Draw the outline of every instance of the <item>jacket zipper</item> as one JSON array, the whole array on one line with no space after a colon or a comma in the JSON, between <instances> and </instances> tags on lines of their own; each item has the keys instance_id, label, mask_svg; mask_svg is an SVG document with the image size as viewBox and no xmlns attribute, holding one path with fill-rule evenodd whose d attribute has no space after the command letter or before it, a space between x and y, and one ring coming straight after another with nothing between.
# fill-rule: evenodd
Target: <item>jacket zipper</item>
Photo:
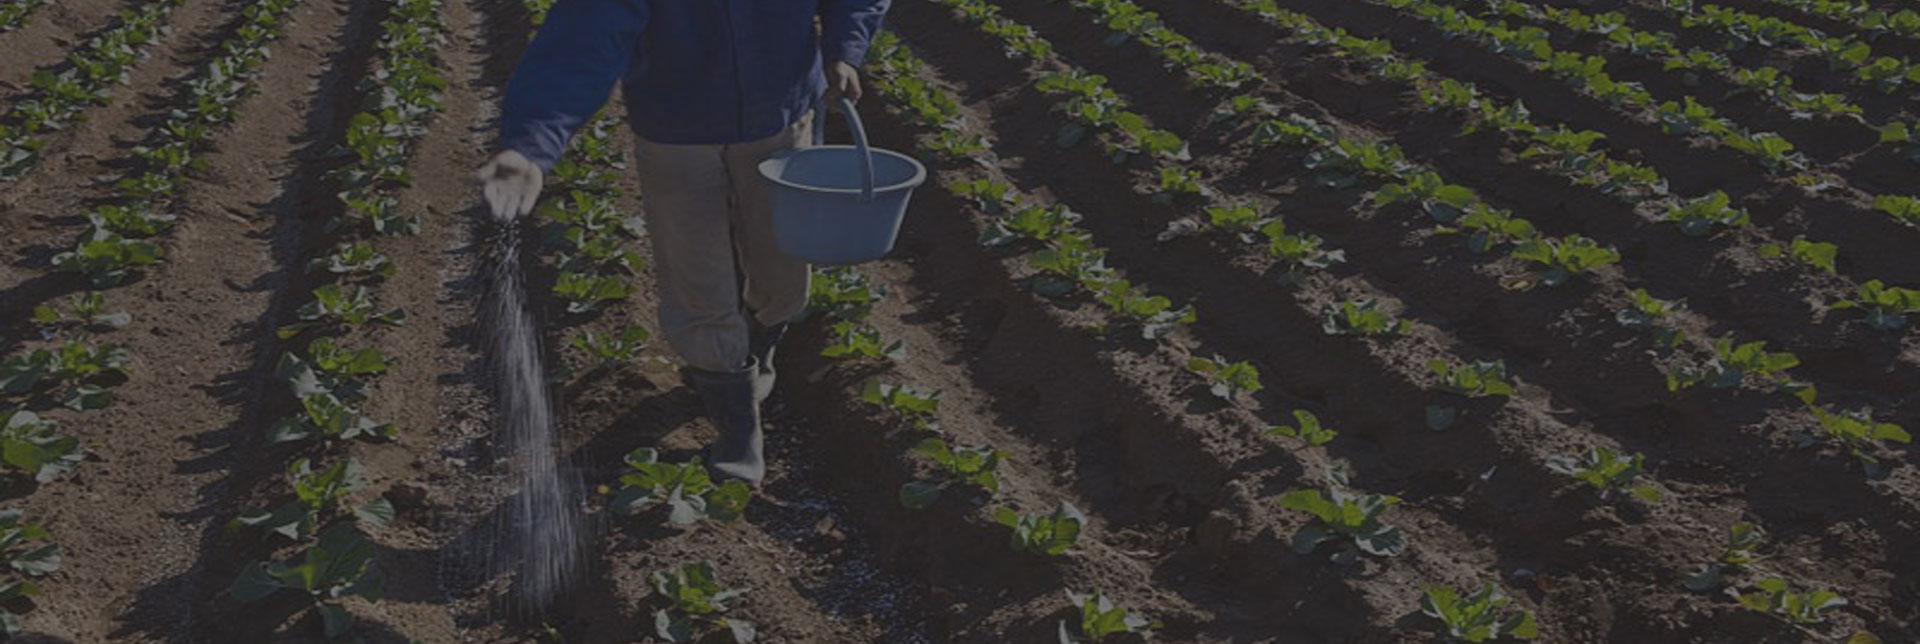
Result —
<instances>
[{"instance_id":1,"label":"jacket zipper","mask_svg":"<svg viewBox=\"0 0 1920 644\"><path fill-rule=\"evenodd\" d=\"M726 46L730 62L735 92L735 108L736 124L735 141L743 141L745 137L745 116L744 85L741 78L739 49L734 28L735 13L734 8L734 0L723 0Z\"/></svg>"}]
</instances>

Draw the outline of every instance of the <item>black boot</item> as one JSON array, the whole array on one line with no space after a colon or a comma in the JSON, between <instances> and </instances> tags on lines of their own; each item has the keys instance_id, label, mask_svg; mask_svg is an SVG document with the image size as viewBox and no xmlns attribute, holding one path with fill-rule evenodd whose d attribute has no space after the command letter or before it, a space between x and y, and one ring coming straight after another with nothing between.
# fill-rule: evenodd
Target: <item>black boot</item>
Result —
<instances>
[{"instance_id":1,"label":"black boot","mask_svg":"<svg viewBox=\"0 0 1920 644\"><path fill-rule=\"evenodd\" d=\"M747 369L736 372L715 372L689 367L686 371L689 381L700 394L708 417L718 430L718 438L710 448L710 463L713 470L722 475L737 478L758 486L765 473L763 435L756 386L759 371L757 360L750 357Z\"/></svg>"},{"instance_id":2,"label":"black boot","mask_svg":"<svg viewBox=\"0 0 1920 644\"><path fill-rule=\"evenodd\" d=\"M783 321L770 326L761 327L755 319L748 315L750 328L749 333L749 351L751 360L755 361L754 376L754 395L756 402L763 402L770 394L775 383L775 373L773 361L774 353L778 343L787 331L791 323Z\"/></svg>"}]
</instances>

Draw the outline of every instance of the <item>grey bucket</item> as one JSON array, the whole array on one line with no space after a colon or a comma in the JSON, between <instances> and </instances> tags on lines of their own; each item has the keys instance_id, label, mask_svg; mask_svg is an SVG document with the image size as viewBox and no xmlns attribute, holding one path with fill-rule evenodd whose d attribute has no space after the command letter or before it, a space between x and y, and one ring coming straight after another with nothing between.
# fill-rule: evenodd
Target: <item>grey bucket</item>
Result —
<instances>
[{"instance_id":1,"label":"grey bucket","mask_svg":"<svg viewBox=\"0 0 1920 644\"><path fill-rule=\"evenodd\" d=\"M782 252L810 264L828 266L855 264L878 259L892 249L913 190L926 180L926 170L919 161L898 152L870 148L860 119L851 101L842 98L839 102L854 138L854 145L824 145L825 104L814 108L813 145L776 154L758 165L759 174L768 184L776 244Z\"/></svg>"}]
</instances>

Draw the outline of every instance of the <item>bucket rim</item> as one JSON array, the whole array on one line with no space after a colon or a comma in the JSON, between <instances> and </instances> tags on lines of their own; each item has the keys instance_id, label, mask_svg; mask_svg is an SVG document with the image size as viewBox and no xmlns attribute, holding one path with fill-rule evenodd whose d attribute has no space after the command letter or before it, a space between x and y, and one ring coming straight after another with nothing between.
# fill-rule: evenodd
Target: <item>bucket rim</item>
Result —
<instances>
[{"instance_id":1,"label":"bucket rim","mask_svg":"<svg viewBox=\"0 0 1920 644\"><path fill-rule=\"evenodd\" d=\"M769 173L769 164L786 162L786 158L811 150L859 150L855 145L836 145L811 146L789 150L756 164L756 169L763 178L778 185L816 193L860 195L864 192L862 188L836 188L816 186L793 182ZM896 192L917 187L925 182L927 175L926 167L915 158L895 151L878 148L869 148L870 153L885 156L907 162L914 170L913 174L905 180L884 186L877 185L872 189L875 194Z\"/></svg>"}]
</instances>

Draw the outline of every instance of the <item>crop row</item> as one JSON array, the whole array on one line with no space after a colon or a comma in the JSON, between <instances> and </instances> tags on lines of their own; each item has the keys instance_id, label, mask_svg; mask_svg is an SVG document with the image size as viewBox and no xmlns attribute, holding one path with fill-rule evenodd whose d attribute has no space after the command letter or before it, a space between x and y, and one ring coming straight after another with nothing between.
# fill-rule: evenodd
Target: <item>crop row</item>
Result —
<instances>
[{"instance_id":1,"label":"crop row","mask_svg":"<svg viewBox=\"0 0 1920 644\"><path fill-rule=\"evenodd\" d=\"M1344 55L1365 62L1367 71L1385 80L1412 84L1421 103L1429 110L1453 109L1466 120L1463 133L1487 127L1517 139L1514 148L1519 157L1545 161L1544 169L1644 208L1643 215L1675 224L1675 230L1686 236L1703 236L1718 229L1746 226L1751 217L1722 192L1690 197L1670 194L1667 180L1653 168L1617 161L1594 146L1605 138L1602 133L1541 124L1519 103L1501 103L1472 85L1433 73L1420 61L1395 51L1388 42L1359 38L1321 25L1304 15L1278 8L1272 1L1238 0L1232 2L1310 43L1330 47ZM1914 291L1871 279L1847 284L1854 297L1833 302L1840 308L1857 307L1868 313L1865 319L1873 327L1890 331L1905 325L1894 320L1916 311ZM1837 276L1835 259L1840 249L1834 244L1800 238L1770 241L1761 246L1762 254L1789 256L1806 267ZM1387 193L1396 200L1401 192L1412 192L1424 210L1463 211L1472 201L1471 192L1430 177Z\"/></svg>"},{"instance_id":2,"label":"crop row","mask_svg":"<svg viewBox=\"0 0 1920 644\"><path fill-rule=\"evenodd\" d=\"M1339 556L1351 557L1363 548L1388 557L1406 546L1395 529L1383 523L1380 516L1392 497L1354 492L1337 473L1327 498L1315 490L1299 490L1280 499L1281 507L1316 516L1292 544L1304 554L1327 542L1340 543ZM920 141L930 153L953 134L967 131L957 110L949 112L930 108L953 99L918 75L922 64L890 37L875 49L882 52L879 88L897 102L901 112L936 134ZM1460 635L1479 629L1491 628L1528 638L1538 630L1528 613L1499 610L1508 602L1494 586L1468 596L1443 586L1430 586L1421 600L1423 611L1437 619L1439 632ZM1012 545L1018 551L1047 554L1064 553L1081 533L1081 519L1076 509L1064 504L1048 513L1022 515L1007 507L994 511L993 520L1014 530ZM1257 372L1250 363L1196 358L1189 365L1214 394L1236 405L1245 404L1247 396L1261 389ZM1306 445L1322 445L1338 434L1309 412L1297 410L1294 424L1272 427L1267 433L1300 438ZM1099 623L1085 619L1093 607L1082 604L1080 631L1062 623L1063 641L1081 641L1152 626L1143 616L1129 625L1115 617L1109 630L1093 630ZM1025 38L1032 34L994 16L994 10L974 5L958 7L964 14L999 24L984 27L990 31ZM941 446L923 444L938 466L948 469ZM1485 611L1485 622L1469 624L1461 610ZM958 459L963 465L993 462L990 456ZM882 399L888 390L869 387L869 400ZM982 240L993 240L994 216L989 213L988 233ZM1028 41L1019 51L1048 51ZM914 498L912 490L903 490L903 502ZM991 448L981 447L970 453L980 454ZM962 474L948 470L943 476ZM929 93L945 98L928 98Z\"/></svg>"},{"instance_id":3,"label":"crop row","mask_svg":"<svg viewBox=\"0 0 1920 644\"><path fill-rule=\"evenodd\" d=\"M1874 34L1891 34L1920 39L1920 13L1912 9L1901 9L1897 11L1880 10L1864 0L1767 0L1773 4L1796 9L1815 15L1851 23Z\"/></svg>"},{"instance_id":4,"label":"crop row","mask_svg":"<svg viewBox=\"0 0 1920 644\"><path fill-rule=\"evenodd\" d=\"M387 371L388 359L377 347L351 345L375 339L371 326L403 324L403 309L379 310L372 289L397 270L374 242L378 237L418 233L419 218L403 213L398 193L413 181L405 168L415 142L426 134L429 121L443 109L442 95L448 84L435 68L435 55L447 42L440 0L393 0L380 24L373 71L357 90L365 96L361 111L351 116L339 154L350 161L326 175L336 189L341 210L322 227L336 243L328 253L309 262L308 271L321 284L295 313L298 319L279 328L275 334L297 346L282 353L274 374L286 384L298 409L266 427L266 445L311 443L285 467L293 498L278 506L242 512L231 523L263 533L276 550L290 546L296 551L284 561L272 558L248 562L226 591L238 602L255 602L284 591L299 592L318 616L327 638L339 637L351 629L354 620L339 601L351 595L377 601L383 580L374 564L374 547L361 528L382 525L393 518L395 508L382 496L361 503L355 498L367 484L359 464L348 452L349 441L391 441L398 429L364 416L356 406L369 398L376 378Z\"/></svg>"},{"instance_id":5,"label":"crop row","mask_svg":"<svg viewBox=\"0 0 1920 644\"><path fill-rule=\"evenodd\" d=\"M1586 480L1604 494L1611 490L1639 489L1628 483L1639 473L1639 459L1597 448L1581 459L1565 459L1552 463L1552 469ZM1510 391L1512 387L1505 382L1504 370L1494 363L1451 366L1441 363L1434 367L1447 389L1484 395L1498 391ZM1085 1L1076 4L1106 11L1101 19L1108 24L1148 34L1154 27L1154 18L1129 9L1116 9L1125 3ZM1031 34L1010 23L1003 22L986 29L997 34L1017 34L1026 41L1013 48L1020 51L1042 51L1050 49L1033 44ZM1165 51L1166 43L1184 43L1177 35L1164 33L1152 35L1149 46L1161 42L1163 58L1174 59ZM1381 318L1373 318L1367 326L1377 329L1392 329L1396 324ZM991 11L975 7L961 13L969 17L989 15ZM1292 433L1306 434L1311 423L1303 422ZM1891 436L1898 432L1898 428L1879 426L1872 429L1885 431ZM1721 348L1721 355L1742 353L1734 348ZM1235 105L1246 105L1252 101L1235 98ZM1743 353L1753 354L1758 348L1748 345ZM1378 158L1391 158L1389 153L1371 155ZM1816 414L1825 411L1815 407Z\"/></svg>"},{"instance_id":6,"label":"crop row","mask_svg":"<svg viewBox=\"0 0 1920 644\"><path fill-rule=\"evenodd\" d=\"M1796 90L1791 76L1774 67L1750 68L1738 65L1723 53L1692 47L1682 47L1677 36L1668 32L1634 28L1622 12L1589 13L1577 9L1534 4L1517 0L1490 0L1485 4L1497 14L1555 25L1577 32L1603 37L1629 55L1661 63L1666 70L1682 70L1690 74L1709 73L1719 75L1736 86L1753 93L1785 110L1796 119L1842 119L1859 116L1864 110L1842 93L1804 93Z\"/></svg>"},{"instance_id":7,"label":"crop row","mask_svg":"<svg viewBox=\"0 0 1920 644\"><path fill-rule=\"evenodd\" d=\"M109 103L114 86L125 84L130 67L148 58L146 48L166 32L165 18L185 0L153 0L135 9L122 10L114 26L90 38L57 67L39 69L31 76L32 96L16 102L0 120L0 182L17 180L38 163L43 143L38 137L48 132L64 129L81 119L90 107Z\"/></svg>"},{"instance_id":8,"label":"crop row","mask_svg":"<svg viewBox=\"0 0 1920 644\"><path fill-rule=\"evenodd\" d=\"M1832 36L1777 18L1762 16L1737 9L1693 0L1661 0L1653 6L1677 18L1688 28L1706 28L1723 34L1728 49L1747 47L1771 48L1786 45L1800 45L1813 51L1836 68L1850 70L1853 81L1890 94L1920 85L1920 66L1907 59L1875 54L1872 45L1852 36Z\"/></svg>"},{"instance_id":9,"label":"crop row","mask_svg":"<svg viewBox=\"0 0 1920 644\"><path fill-rule=\"evenodd\" d=\"M23 26L28 22L33 12L42 5L52 4L53 0L2 0L0 4L0 33L8 32Z\"/></svg>"},{"instance_id":10,"label":"crop row","mask_svg":"<svg viewBox=\"0 0 1920 644\"><path fill-rule=\"evenodd\" d=\"M197 166L193 155L207 145L215 129L231 121L234 104L255 90L267 43L281 34L285 17L298 0L269 0L244 7L233 33L218 45L215 57L182 82L175 109L132 150L127 176L112 184L115 194L86 215L90 226L72 249L53 258L55 268L82 273L96 289L122 284L139 267L156 262L162 253L157 239L174 228L178 218L167 211L178 196L185 171ZM54 434L52 421L40 420L29 408L37 397L57 398L60 403L80 412L107 407L115 400L109 387L123 381L132 357L119 345L89 343L92 333L129 323L127 314L107 311L103 293L87 292L73 296L66 311L44 303L33 312L45 335L66 337L58 347L11 356L0 369L0 390L10 396L27 396L27 404L6 412L7 462L42 484L75 466L84 457L84 448L75 438ZM46 534L35 525L21 523L16 512L8 518L0 539L12 557ZM48 544L31 550L39 559L19 561L13 569L39 576L59 565L58 549ZM8 599L37 592L30 583L16 579L0 589ZM18 627L17 615L0 613L9 633ZM152 39L149 25L139 38L141 42Z\"/></svg>"}]
</instances>

